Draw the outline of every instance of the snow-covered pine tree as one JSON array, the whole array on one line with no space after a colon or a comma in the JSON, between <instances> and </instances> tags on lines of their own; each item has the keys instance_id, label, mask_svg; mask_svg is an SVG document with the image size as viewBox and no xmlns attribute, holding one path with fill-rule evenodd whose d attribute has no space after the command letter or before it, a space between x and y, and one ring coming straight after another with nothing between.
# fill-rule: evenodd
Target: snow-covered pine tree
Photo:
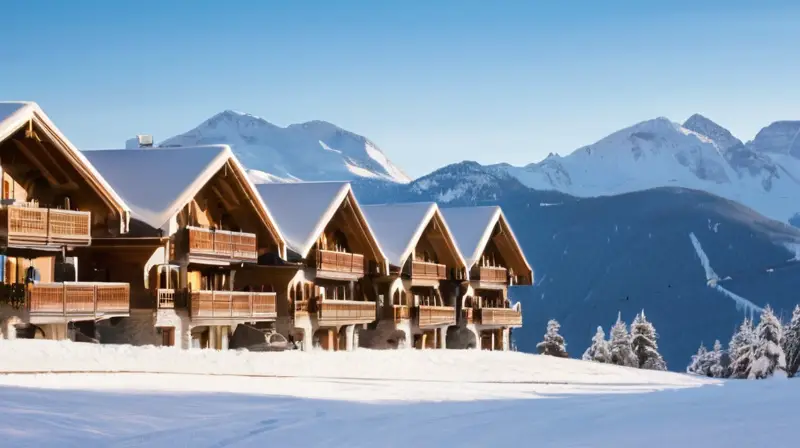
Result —
<instances>
[{"instance_id":1,"label":"snow-covered pine tree","mask_svg":"<svg viewBox=\"0 0 800 448\"><path fill-rule=\"evenodd\" d=\"M537 344L538 353L563 358L567 358L568 354L565 347L566 343L563 337L559 334L560 324L555 319L551 319L547 325L547 330L543 341Z\"/></svg>"},{"instance_id":2,"label":"snow-covered pine tree","mask_svg":"<svg viewBox=\"0 0 800 448\"><path fill-rule=\"evenodd\" d=\"M598 325L597 331L592 340L592 344L585 352L582 357L583 360L588 361L593 361L603 363L609 363L611 359L608 342L605 338L605 334L602 327Z\"/></svg>"},{"instance_id":3,"label":"snow-covered pine tree","mask_svg":"<svg viewBox=\"0 0 800 448\"><path fill-rule=\"evenodd\" d=\"M611 357L611 363L617 365L631 367L638 367L638 360L631 347L631 340L626 323L622 321L620 313L616 322L612 328L610 334L610 340L609 345Z\"/></svg>"},{"instance_id":4,"label":"snow-covered pine tree","mask_svg":"<svg viewBox=\"0 0 800 448\"><path fill-rule=\"evenodd\" d=\"M637 359L637 367L650 370L666 370L666 364L658 351L656 330L652 324L646 318L643 309L640 314L637 314L631 326L631 347Z\"/></svg>"},{"instance_id":5,"label":"snow-covered pine tree","mask_svg":"<svg viewBox=\"0 0 800 448\"><path fill-rule=\"evenodd\" d=\"M731 363L730 370L730 378L737 378L742 379L747 378L747 373L752 362L756 339L756 335L752 320L745 318L739 328L734 334L729 344L728 352L730 356Z\"/></svg>"},{"instance_id":6,"label":"snow-covered pine tree","mask_svg":"<svg viewBox=\"0 0 800 448\"><path fill-rule=\"evenodd\" d=\"M707 374L704 366L704 362L707 357L708 352L704 344L701 344L696 354L692 356L690 364L687 367L686 372L692 374L706 376Z\"/></svg>"},{"instance_id":7,"label":"snow-covered pine tree","mask_svg":"<svg viewBox=\"0 0 800 448\"><path fill-rule=\"evenodd\" d=\"M782 329L781 322L774 314L771 308L767 305L762 312L759 323L756 329L756 343L753 355L753 361L750 366L748 373L748 379L762 379L777 375L786 376L786 364L785 355L780 343L782 338Z\"/></svg>"},{"instance_id":8,"label":"snow-covered pine tree","mask_svg":"<svg viewBox=\"0 0 800 448\"><path fill-rule=\"evenodd\" d=\"M783 340L783 349L786 356L786 367L788 376L795 376L800 368L800 304L794 309L791 321L784 329Z\"/></svg>"},{"instance_id":9,"label":"snow-covered pine tree","mask_svg":"<svg viewBox=\"0 0 800 448\"><path fill-rule=\"evenodd\" d=\"M715 378L728 378L730 374L730 356L726 351L722 349L722 346L719 340L716 340L713 349L713 351L708 353L709 361L709 375Z\"/></svg>"}]
</instances>

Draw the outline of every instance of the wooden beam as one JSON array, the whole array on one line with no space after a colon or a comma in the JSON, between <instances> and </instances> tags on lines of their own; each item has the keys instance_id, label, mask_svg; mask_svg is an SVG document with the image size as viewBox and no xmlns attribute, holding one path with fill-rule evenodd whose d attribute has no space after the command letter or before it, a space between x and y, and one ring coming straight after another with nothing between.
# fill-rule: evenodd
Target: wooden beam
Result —
<instances>
[{"instance_id":1,"label":"wooden beam","mask_svg":"<svg viewBox=\"0 0 800 448\"><path fill-rule=\"evenodd\" d=\"M45 147L41 140L33 140L33 145L37 147L42 153L45 157L51 161L53 166L62 174L65 181L57 184L65 188L69 187L76 189L78 188L77 184L71 179L69 175L62 167L62 163L59 163L53 156L48 148Z\"/></svg>"},{"instance_id":2,"label":"wooden beam","mask_svg":"<svg viewBox=\"0 0 800 448\"><path fill-rule=\"evenodd\" d=\"M29 162L33 164L51 184L56 185L61 185L61 184L46 167L42 164L40 160L34 156L30 150L24 143L17 139L12 139L12 141L20 152L27 158Z\"/></svg>"}]
</instances>

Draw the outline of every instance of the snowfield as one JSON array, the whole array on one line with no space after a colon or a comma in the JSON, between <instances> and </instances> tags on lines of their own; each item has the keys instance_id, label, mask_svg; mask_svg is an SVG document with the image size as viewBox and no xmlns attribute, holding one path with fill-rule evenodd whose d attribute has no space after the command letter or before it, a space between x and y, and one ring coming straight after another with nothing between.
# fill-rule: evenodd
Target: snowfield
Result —
<instances>
[{"instance_id":1,"label":"snowfield","mask_svg":"<svg viewBox=\"0 0 800 448\"><path fill-rule=\"evenodd\" d=\"M169 348L92 345L68 342L21 340L0 342L0 441L12 446L196 446L211 447L269 445L288 446L484 446L500 444L553 447L642 446L761 446L767 437L770 443L789 444L795 419L779 403L795 403L800 397L800 389L791 381L716 381L680 374L629 369L582 361L516 353L469 351L390 351L253 353L232 351L181 351Z\"/></svg>"}]
</instances>

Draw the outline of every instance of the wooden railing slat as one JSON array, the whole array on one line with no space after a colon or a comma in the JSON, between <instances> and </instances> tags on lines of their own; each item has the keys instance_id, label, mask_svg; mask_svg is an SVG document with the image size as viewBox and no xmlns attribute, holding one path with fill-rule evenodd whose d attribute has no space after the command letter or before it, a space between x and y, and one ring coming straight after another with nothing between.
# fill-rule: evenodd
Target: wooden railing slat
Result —
<instances>
[{"instance_id":1,"label":"wooden railing slat","mask_svg":"<svg viewBox=\"0 0 800 448\"><path fill-rule=\"evenodd\" d=\"M63 282L65 283L35 283L26 285L27 308L31 314L60 314L64 316L77 315L92 315L99 316L110 313L127 314L130 309L130 293L128 284L120 283Z\"/></svg>"},{"instance_id":2,"label":"wooden railing slat","mask_svg":"<svg viewBox=\"0 0 800 448\"><path fill-rule=\"evenodd\" d=\"M188 250L189 254L212 256L225 259L230 259L254 261L258 258L257 238L255 234L248 233L206 229L195 227L187 227L185 232L188 232Z\"/></svg>"}]
</instances>

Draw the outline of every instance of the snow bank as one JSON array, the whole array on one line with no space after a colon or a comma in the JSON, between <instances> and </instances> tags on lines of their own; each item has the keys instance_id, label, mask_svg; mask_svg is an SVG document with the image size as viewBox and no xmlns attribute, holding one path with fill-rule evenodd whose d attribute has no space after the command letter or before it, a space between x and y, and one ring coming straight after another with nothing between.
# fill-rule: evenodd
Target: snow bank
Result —
<instances>
[{"instance_id":1,"label":"snow bank","mask_svg":"<svg viewBox=\"0 0 800 448\"><path fill-rule=\"evenodd\" d=\"M433 384L493 384L641 386L650 390L665 388L698 386L709 382L698 378L679 374L629 369L596 363L511 352L415 350L385 351L360 350L352 352L302 352L260 353L240 351L182 350L172 348L85 344L66 341L17 340L0 343L1 373L48 372L107 372L249 376L255 378L289 378L311 380L322 380L412 382L419 381Z\"/></svg>"}]
</instances>

